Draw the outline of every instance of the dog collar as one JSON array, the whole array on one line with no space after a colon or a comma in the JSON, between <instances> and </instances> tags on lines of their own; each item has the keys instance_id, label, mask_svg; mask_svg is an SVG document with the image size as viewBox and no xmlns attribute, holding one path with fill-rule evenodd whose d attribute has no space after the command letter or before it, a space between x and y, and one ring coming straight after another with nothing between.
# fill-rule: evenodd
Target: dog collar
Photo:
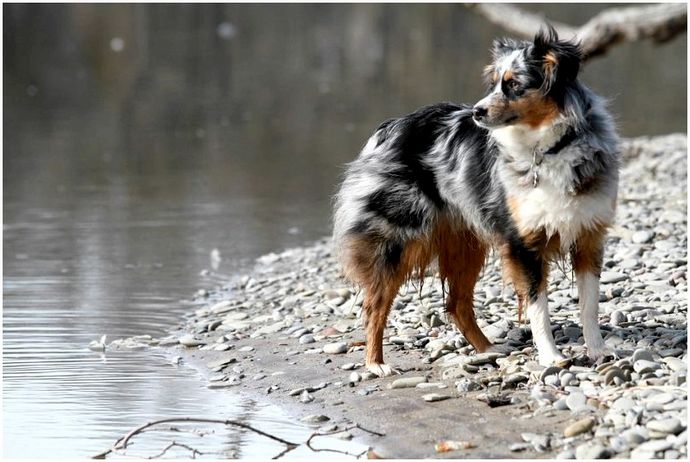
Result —
<instances>
[{"instance_id":1,"label":"dog collar","mask_svg":"<svg viewBox=\"0 0 690 462\"><path fill-rule=\"evenodd\" d=\"M565 134L549 149L543 152L543 155L554 155L558 153L576 139L577 135L575 130L573 127L569 127Z\"/></svg>"},{"instance_id":2,"label":"dog collar","mask_svg":"<svg viewBox=\"0 0 690 462\"><path fill-rule=\"evenodd\" d=\"M556 155L573 141L574 141L577 135L573 127L569 127L565 134L549 149L540 153L534 148L531 168L530 168L532 175L532 184L533 188L537 187L539 183L539 179L538 168L543 160L544 156L551 155Z\"/></svg>"}]
</instances>

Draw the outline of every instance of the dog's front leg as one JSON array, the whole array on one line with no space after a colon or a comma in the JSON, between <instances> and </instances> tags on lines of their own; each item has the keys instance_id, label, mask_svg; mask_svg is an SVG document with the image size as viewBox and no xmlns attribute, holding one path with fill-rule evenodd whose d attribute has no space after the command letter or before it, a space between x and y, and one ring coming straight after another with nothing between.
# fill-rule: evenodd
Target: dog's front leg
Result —
<instances>
[{"instance_id":1,"label":"dog's front leg","mask_svg":"<svg viewBox=\"0 0 690 462\"><path fill-rule=\"evenodd\" d=\"M527 314L530 324L534 343L537 349L539 357L539 364L547 366L561 363L565 358L557 349L551 328L546 289L539 292L536 297L531 297L527 307Z\"/></svg>"},{"instance_id":2,"label":"dog's front leg","mask_svg":"<svg viewBox=\"0 0 690 462\"><path fill-rule=\"evenodd\" d=\"M548 264L536 251L532 251L522 246L506 246L503 253L502 259L507 277L512 281L519 299L526 301L527 309L527 316L530 322L534 345L538 349L539 363L546 366L562 363L565 359L556 346L552 332L548 307L547 292Z\"/></svg>"},{"instance_id":3,"label":"dog's front leg","mask_svg":"<svg viewBox=\"0 0 690 462\"><path fill-rule=\"evenodd\" d=\"M589 358L597 362L602 360L607 356L616 356L615 352L605 345L598 322L599 300L599 281L603 258L603 249L604 233L591 231L585 234L578 241L572 253L572 259L577 281L580 315L585 343Z\"/></svg>"}]
</instances>

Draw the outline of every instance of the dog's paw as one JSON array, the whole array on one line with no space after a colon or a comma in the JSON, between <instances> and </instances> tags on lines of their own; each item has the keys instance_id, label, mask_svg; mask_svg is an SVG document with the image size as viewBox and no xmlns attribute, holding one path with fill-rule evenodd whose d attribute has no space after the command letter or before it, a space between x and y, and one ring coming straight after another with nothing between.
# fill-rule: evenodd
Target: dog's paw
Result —
<instances>
[{"instance_id":1,"label":"dog's paw","mask_svg":"<svg viewBox=\"0 0 690 462\"><path fill-rule=\"evenodd\" d=\"M367 371L371 373L380 378L381 378L393 375L398 375L401 373L386 364L373 363L366 366Z\"/></svg>"},{"instance_id":2,"label":"dog's paw","mask_svg":"<svg viewBox=\"0 0 690 462\"><path fill-rule=\"evenodd\" d=\"M614 360L618 360L621 356L619 352L615 350L604 345L600 346L591 348L588 347L587 352L587 356L593 363L596 366L600 365L610 359Z\"/></svg>"},{"instance_id":3,"label":"dog's paw","mask_svg":"<svg viewBox=\"0 0 690 462\"><path fill-rule=\"evenodd\" d=\"M547 354L538 353L539 357L539 364L545 367L553 366L562 367L560 368L567 367L571 363L572 359L566 357L559 353L555 353Z\"/></svg>"}]
</instances>

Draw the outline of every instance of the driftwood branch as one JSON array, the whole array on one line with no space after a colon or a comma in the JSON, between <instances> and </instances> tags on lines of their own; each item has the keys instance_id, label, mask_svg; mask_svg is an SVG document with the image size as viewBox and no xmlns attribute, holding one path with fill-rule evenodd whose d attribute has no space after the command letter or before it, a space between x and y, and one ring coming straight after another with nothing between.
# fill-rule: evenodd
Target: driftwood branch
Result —
<instances>
[{"instance_id":1,"label":"driftwood branch","mask_svg":"<svg viewBox=\"0 0 690 462\"><path fill-rule=\"evenodd\" d=\"M298 447L298 443L291 442L244 423L232 420L184 417L155 420L134 428L122 437L110 448L92 457L92 459L104 459L110 454L126 455L124 451L134 437L145 432L155 426L167 423L200 423L217 424L240 427L285 445L285 449L272 459L278 459ZM384 434L369 430L356 423L347 427L327 432L313 432L304 444L313 452L329 452L338 453L359 458L368 452L366 451L361 454L353 454L342 450L326 448L316 448L311 445L313 438L331 435L355 429L377 436L384 436ZM154 459L162 457L172 448L177 447L189 450L193 459L198 455L213 454L204 452L185 444L173 441L158 453L145 458ZM167 427L166 430L178 432L183 431L176 427Z\"/></svg>"},{"instance_id":2,"label":"driftwood branch","mask_svg":"<svg viewBox=\"0 0 690 462\"><path fill-rule=\"evenodd\" d=\"M573 38L580 41L585 59L605 54L613 46L620 43L649 39L657 43L663 43L686 31L687 23L687 6L680 4L663 4L607 9L596 15L581 27L577 27L553 21L549 21L563 38L569 39ZM519 36L530 38L547 22L543 15L527 11L513 5L486 3L467 5L494 23Z\"/></svg>"},{"instance_id":3,"label":"driftwood branch","mask_svg":"<svg viewBox=\"0 0 690 462\"><path fill-rule=\"evenodd\" d=\"M181 417L175 418L162 419L146 423L135 428L129 432L123 437L118 440L111 448L92 457L94 459L103 459L109 454L115 452L119 452L127 448L127 446L132 438L137 435L144 432L151 427L166 423L201 423L220 424L228 426L234 426L249 430L260 435L283 444L290 450L296 448L298 444L288 441L244 423L232 420L211 419L203 418Z\"/></svg>"}]
</instances>

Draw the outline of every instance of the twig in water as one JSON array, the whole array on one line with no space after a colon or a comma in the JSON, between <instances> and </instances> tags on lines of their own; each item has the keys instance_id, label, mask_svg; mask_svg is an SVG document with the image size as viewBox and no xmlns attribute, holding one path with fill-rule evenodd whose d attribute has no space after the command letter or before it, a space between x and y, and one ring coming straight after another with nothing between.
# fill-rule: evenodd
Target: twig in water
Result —
<instances>
[{"instance_id":1,"label":"twig in water","mask_svg":"<svg viewBox=\"0 0 690 462\"><path fill-rule=\"evenodd\" d=\"M182 443L178 443L175 441L170 442L161 452L157 454L152 456L148 456L147 459L154 459L159 458L166 454L168 450L174 447L181 447L188 450L192 453L192 459L195 459L197 454L200 455L206 454L196 449Z\"/></svg>"},{"instance_id":2,"label":"twig in water","mask_svg":"<svg viewBox=\"0 0 690 462\"><path fill-rule=\"evenodd\" d=\"M132 437L145 431L151 427L165 423L191 423L205 423L235 426L246 429L265 437L281 443L285 445L291 450L298 446L298 444L288 441L279 437L263 431L252 426L244 423L232 420L213 419L205 418L180 417L178 418L169 418L152 421L135 428L121 438L109 449L92 457L94 459L103 459L109 454L115 452L119 452L125 449Z\"/></svg>"},{"instance_id":3,"label":"twig in water","mask_svg":"<svg viewBox=\"0 0 690 462\"><path fill-rule=\"evenodd\" d=\"M355 429L358 429L376 436L385 436L385 434L366 429L358 424L354 424L347 427L326 432L316 432L312 433L305 443L308 448L314 452L330 452L343 454L359 458L368 452L368 450L359 454L355 454L345 451L327 448L315 448L310 444L314 438L320 436L327 436Z\"/></svg>"}]
</instances>

